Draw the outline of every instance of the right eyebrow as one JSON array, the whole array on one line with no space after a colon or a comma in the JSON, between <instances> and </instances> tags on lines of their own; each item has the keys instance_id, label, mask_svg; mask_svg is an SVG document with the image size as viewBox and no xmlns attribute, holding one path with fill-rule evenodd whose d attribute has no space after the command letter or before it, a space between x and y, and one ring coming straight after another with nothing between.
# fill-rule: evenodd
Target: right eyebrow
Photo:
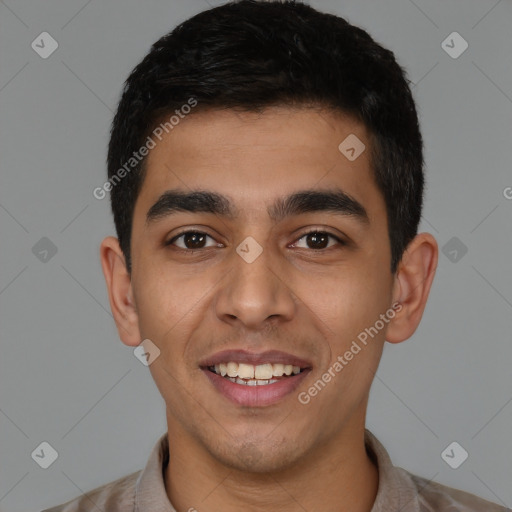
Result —
<instances>
[{"instance_id":1,"label":"right eyebrow","mask_svg":"<svg viewBox=\"0 0 512 512\"><path fill-rule=\"evenodd\" d=\"M146 217L146 225L163 218L178 212L202 213L209 213L233 219L235 216L230 200L226 197L217 193L209 191L199 191L185 192L174 188L163 193L148 211Z\"/></svg>"}]
</instances>

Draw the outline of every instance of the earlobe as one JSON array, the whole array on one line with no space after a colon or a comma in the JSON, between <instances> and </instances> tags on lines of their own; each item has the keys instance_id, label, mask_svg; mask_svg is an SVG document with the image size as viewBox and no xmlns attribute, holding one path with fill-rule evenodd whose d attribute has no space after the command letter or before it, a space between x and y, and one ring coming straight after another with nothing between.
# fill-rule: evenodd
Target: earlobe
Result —
<instances>
[{"instance_id":1,"label":"earlobe","mask_svg":"<svg viewBox=\"0 0 512 512\"><path fill-rule=\"evenodd\" d=\"M405 251L396 274L393 290L393 303L398 302L402 306L388 326L385 339L391 343L399 343L409 338L413 335L419 324L423 314L432 284L438 261L438 247L435 239L430 233L419 233L410 243Z\"/></svg>"},{"instance_id":2,"label":"earlobe","mask_svg":"<svg viewBox=\"0 0 512 512\"><path fill-rule=\"evenodd\" d=\"M138 317L132 292L132 288L131 277L127 270L124 257L117 238L110 236L102 241L100 248L100 256L102 268L105 279L109 297L110 306L118 331L120 338L126 345L133 346L139 345L141 341L138 322Z\"/></svg>"}]
</instances>

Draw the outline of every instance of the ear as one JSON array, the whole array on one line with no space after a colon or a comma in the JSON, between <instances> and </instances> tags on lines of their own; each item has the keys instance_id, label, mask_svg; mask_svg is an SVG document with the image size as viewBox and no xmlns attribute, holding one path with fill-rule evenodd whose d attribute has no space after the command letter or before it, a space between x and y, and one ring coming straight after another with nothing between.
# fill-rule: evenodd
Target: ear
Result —
<instances>
[{"instance_id":1,"label":"ear","mask_svg":"<svg viewBox=\"0 0 512 512\"><path fill-rule=\"evenodd\" d=\"M121 249L117 238L110 236L102 241L100 248L100 256L102 268L108 291L111 310L118 329L119 336L123 343L130 346L138 346L141 342L141 338L139 330L138 316L133 298L131 281L131 277L127 270L125 259Z\"/></svg>"},{"instance_id":2,"label":"ear","mask_svg":"<svg viewBox=\"0 0 512 512\"><path fill-rule=\"evenodd\" d=\"M394 308L396 312L395 316L389 323L386 335L386 340L392 343L398 343L410 338L418 327L424 311L435 273L438 261L438 246L434 237L428 233L420 233L410 242L405 251L396 273L393 289L393 304L398 303L402 305Z\"/></svg>"}]
</instances>

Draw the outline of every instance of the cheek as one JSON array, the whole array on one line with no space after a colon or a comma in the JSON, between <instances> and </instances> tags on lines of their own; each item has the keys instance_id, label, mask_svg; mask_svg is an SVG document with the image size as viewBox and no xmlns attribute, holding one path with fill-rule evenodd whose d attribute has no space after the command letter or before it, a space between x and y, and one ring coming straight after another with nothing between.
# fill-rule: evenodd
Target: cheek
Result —
<instances>
[{"instance_id":1,"label":"cheek","mask_svg":"<svg viewBox=\"0 0 512 512\"><path fill-rule=\"evenodd\" d=\"M328 382L318 394L321 398L316 401L312 399L319 411L326 406L330 408L333 423L341 421L352 411L359 407L367 395L381 356L385 334L385 328L369 335L367 329L373 326L388 309L389 284L383 276L382 268L371 270L371 265L366 265L357 270L353 267L347 272L332 273L330 279L316 280L308 307L322 321L317 323L327 334L330 361L323 362L316 377L322 380L324 376Z\"/></svg>"},{"instance_id":2,"label":"cheek","mask_svg":"<svg viewBox=\"0 0 512 512\"><path fill-rule=\"evenodd\" d=\"M207 300L206 291L212 287L206 283L196 278L175 272L171 270L167 271L160 268L141 272L144 278L136 287L137 306L141 335L148 338L167 342L170 338L179 339L187 325L192 321L194 317L201 308L201 302Z\"/></svg>"},{"instance_id":3,"label":"cheek","mask_svg":"<svg viewBox=\"0 0 512 512\"><path fill-rule=\"evenodd\" d=\"M338 272L331 272L328 276L318 277L314 279L309 278L302 283L301 297L307 297L307 306L321 321L324 326L331 342L333 354L341 351L362 331L373 324L379 319L379 315L387 310L390 291L390 286L388 280L382 278L382 268L372 270L371 266L367 265L359 270L353 267L345 270L340 268Z\"/></svg>"}]
</instances>

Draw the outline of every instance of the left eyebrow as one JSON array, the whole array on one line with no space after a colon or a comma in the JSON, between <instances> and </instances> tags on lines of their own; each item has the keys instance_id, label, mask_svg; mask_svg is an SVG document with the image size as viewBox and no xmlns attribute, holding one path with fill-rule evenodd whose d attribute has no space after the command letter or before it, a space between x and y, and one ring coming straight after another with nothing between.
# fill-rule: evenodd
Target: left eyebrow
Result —
<instances>
[{"instance_id":1,"label":"left eyebrow","mask_svg":"<svg viewBox=\"0 0 512 512\"><path fill-rule=\"evenodd\" d=\"M329 189L327 190L307 190L297 192L283 198L278 198L272 206L268 209L268 213L271 219L278 222L287 217L312 212L327 212L350 217L364 225L370 225L368 213L361 203L341 189Z\"/></svg>"},{"instance_id":2,"label":"left eyebrow","mask_svg":"<svg viewBox=\"0 0 512 512\"><path fill-rule=\"evenodd\" d=\"M362 204L341 189L315 190L311 189L296 192L288 196L278 198L267 210L268 215L274 222L278 222L288 217L311 212L328 212L347 217L351 217L363 225L370 225L368 213ZM146 225L179 212L202 213L209 213L231 219L235 218L240 214L228 197L211 191L197 191L187 192L177 189L172 189L163 193L148 211L146 217Z\"/></svg>"}]
</instances>

